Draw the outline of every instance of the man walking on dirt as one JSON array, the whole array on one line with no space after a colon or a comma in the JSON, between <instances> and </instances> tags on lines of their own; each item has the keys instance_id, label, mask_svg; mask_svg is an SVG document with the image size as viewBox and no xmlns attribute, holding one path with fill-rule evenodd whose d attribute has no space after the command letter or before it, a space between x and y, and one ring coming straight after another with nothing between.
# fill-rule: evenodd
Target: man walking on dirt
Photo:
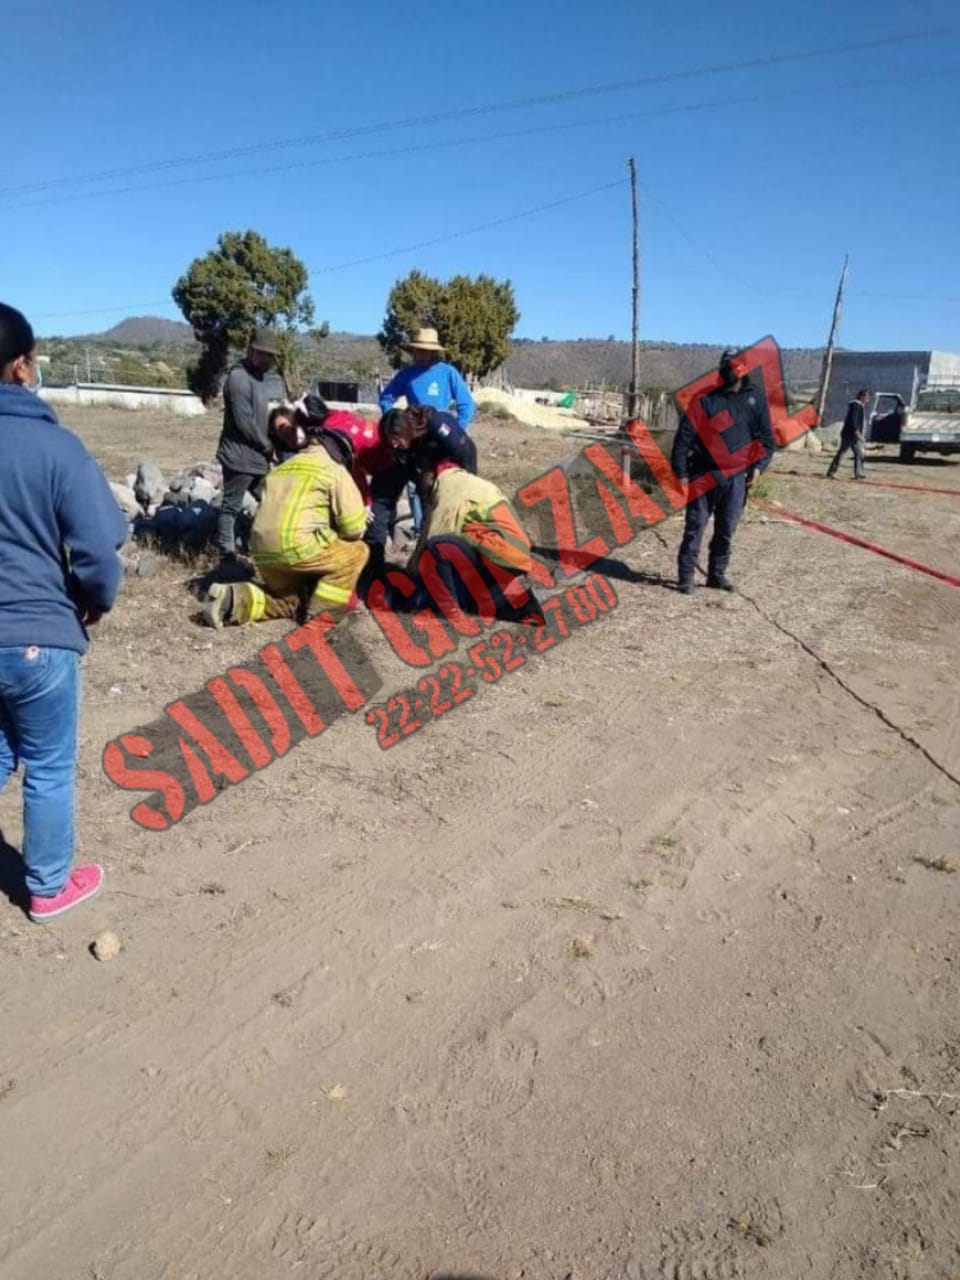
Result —
<instances>
[{"instance_id":1,"label":"man walking on dirt","mask_svg":"<svg viewBox=\"0 0 960 1280\"><path fill-rule=\"evenodd\" d=\"M689 416L684 413L677 431L672 452L672 468L679 479L685 483L711 476L715 484L686 505L685 527L678 558L678 590L687 595L695 590L694 575L699 549L711 515L715 523L709 551L707 586L727 591L735 589L726 576L732 538L744 506L748 489L759 473L767 468L776 448L765 399L747 382L748 362L739 352L728 349L722 353L718 367L723 384L715 391L699 398L704 421L729 418L729 425L719 428L723 443L732 455L758 440L764 450L763 456L748 469L729 474L718 466Z\"/></svg>"},{"instance_id":2,"label":"man walking on dirt","mask_svg":"<svg viewBox=\"0 0 960 1280\"><path fill-rule=\"evenodd\" d=\"M268 329L258 329L252 338L245 358L230 370L224 386L224 420L216 458L223 470L223 490L217 529L217 541L223 564L230 568L236 564L236 518L242 508L244 496L248 491L258 497L268 470L273 449L268 430L269 398L263 377L274 367L278 353L276 334Z\"/></svg>"},{"instance_id":3,"label":"man walking on dirt","mask_svg":"<svg viewBox=\"0 0 960 1280\"><path fill-rule=\"evenodd\" d=\"M871 392L867 389L861 389L855 398L849 402L841 434L840 445L828 469L827 478L835 479L840 463L847 451L852 450L854 459L854 479L865 479L864 454L866 419L866 407L869 402Z\"/></svg>"}]
</instances>

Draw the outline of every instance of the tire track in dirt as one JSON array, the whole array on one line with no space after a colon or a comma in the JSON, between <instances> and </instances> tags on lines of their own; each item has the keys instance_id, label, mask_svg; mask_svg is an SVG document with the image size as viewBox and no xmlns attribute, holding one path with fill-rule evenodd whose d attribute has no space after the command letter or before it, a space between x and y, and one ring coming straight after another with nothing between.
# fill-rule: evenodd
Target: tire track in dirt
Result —
<instances>
[{"instance_id":1,"label":"tire track in dirt","mask_svg":"<svg viewBox=\"0 0 960 1280\"><path fill-rule=\"evenodd\" d=\"M634 689L600 684L571 646L554 665L505 687L462 724L437 725L433 745L456 777L470 771L472 791L462 812L412 840L413 801L398 808L401 835L378 840L330 880L329 893L298 900L298 852L314 839L309 816L294 817L275 849L278 887L291 899L239 921L231 937L195 937L186 953L165 964L164 984L187 986L192 973L204 974L171 1028L169 995L157 980L129 1022L68 1020L53 1062L41 1066L13 1113L5 1111L46 1142L44 1114L56 1114L67 1091L92 1099L76 1130L91 1146L62 1174L46 1152L24 1179L24 1195L70 1205L53 1221L27 1220L10 1257L30 1274L52 1274L85 1224L123 1221L137 1223L132 1240L112 1243L110 1280L144 1280L144 1259L162 1255L168 1276L284 1274L299 1261L317 1274L416 1274L415 1215L434 1255L442 1238L455 1239L461 1252L492 1259L516 1250L521 1211L503 1187L502 1149L522 1169L519 1143L547 1130L561 1063L589 1108L585 1068L569 1053L596 1038L614 1059L623 1049L616 1023L628 1015L650 1018L638 972L696 961L694 943L683 941L677 961L666 959L713 901L728 848L769 842L761 854L746 852L759 891L769 892L783 857L809 853L802 830L779 831L793 792L770 794L764 760L777 747L771 712L801 713L801 694L755 690L741 670L740 691L753 698L748 717L729 699L709 709L707 747L683 713L697 705L698 689L644 688L642 659L632 674ZM657 1266L682 1277L733 1264L725 1245L684 1216L667 1228ZM662 885L630 901L623 886L637 848L678 829L683 889ZM549 739L538 680L577 681L591 709L585 730ZM519 760L510 772L470 744L492 720ZM831 779L835 755L820 760L823 803L841 794L867 767L855 759ZM817 712L841 742L846 699L839 693ZM610 1214L626 1213L635 1175L628 1169L612 1186ZM595 931L594 954L575 961L561 948L582 931ZM681 621L683 644L724 624L721 616ZM140 1080L125 1063L142 1045L161 1074ZM895 781L909 815L918 771L909 764ZM588 906L554 904L566 897L623 912L626 921L600 920ZM508 820L491 857L490 795ZM299 1144L286 1163L265 1173L264 1156ZM317 1095L343 1078L349 1091L342 1104ZM398 1096L411 1102L409 1138L393 1105ZM744 790L717 812L717 794L736 784ZM601 652L618 652L620 627L608 642L597 627ZM727 928L724 904L701 929ZM413 755L397 768L401 784L414 773ZM349 726L344 751L360 744L360 729ZM712 827L723 836L722 856L708 841ZM665 1047L667 1031L652 1029L652 1046ZM404 996L426 988L423 1002L407 1005ZM692 973L702 981L710 959L702 959ZM349 799L349 784L340 782L330 792ZM732 660L741 637L721 650Z\"/></svg>"}]
</instances>

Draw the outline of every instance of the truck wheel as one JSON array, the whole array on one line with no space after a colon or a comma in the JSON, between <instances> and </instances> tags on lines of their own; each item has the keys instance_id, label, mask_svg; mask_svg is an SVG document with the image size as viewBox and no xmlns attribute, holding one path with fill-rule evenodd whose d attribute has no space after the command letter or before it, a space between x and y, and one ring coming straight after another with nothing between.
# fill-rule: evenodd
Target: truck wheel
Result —
<instances>
[{"instance_id":1,"label":"truck wheel","mask_svg":"<svg viewBox=\"0 0 960 1280\"><path fill-rule=\"evenodd\" d=\"M916 456L916 446L907 444L901 444L899 451L899 460L906 463L910 463L914 461Z\"/></svg>"}]
</instances>

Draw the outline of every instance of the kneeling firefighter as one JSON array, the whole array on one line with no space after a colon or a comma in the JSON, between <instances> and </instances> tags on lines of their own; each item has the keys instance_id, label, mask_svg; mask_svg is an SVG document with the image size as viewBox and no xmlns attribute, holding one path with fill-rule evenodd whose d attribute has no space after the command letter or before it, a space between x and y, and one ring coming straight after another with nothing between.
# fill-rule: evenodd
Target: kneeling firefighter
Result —
<instances>
[{"instance_id":1,"label":"kneeling firefighter","mask_svg":"<svg viewBox=\"0 0 960 1280\"><path fill-rule=\"evenodd\" d=\"M352 475L353 449L347 436L328 430L304 408L298 408L289 420L274 424L278 442L288 459L268 473L251 534L251 554L263 583L214 584L203 615L208 623L218 629L224 625L287 618L303 623L313 614L326 611L337 623L356 602L355 589L370 552L362 539L368 522L364 501Z\"/></svg>"},{"instance_id":2,"label":"kneeling firefighter","mask_svg":"<svg viewBox=\"0 0 960 1280\"><path fill-rule=\"evenodd\" d=\"M496 485L445 459L432 470L421 472L418 479L425 507L425 522L407 570L417 584L412 607L421 608L432 602L444 612L452 605L470 612L482 612L487 601L495 617L512 621L534 621L542 618L535 592L522 581L533 567L530 541L505 495Z\"/></svg>"}]
</instances>

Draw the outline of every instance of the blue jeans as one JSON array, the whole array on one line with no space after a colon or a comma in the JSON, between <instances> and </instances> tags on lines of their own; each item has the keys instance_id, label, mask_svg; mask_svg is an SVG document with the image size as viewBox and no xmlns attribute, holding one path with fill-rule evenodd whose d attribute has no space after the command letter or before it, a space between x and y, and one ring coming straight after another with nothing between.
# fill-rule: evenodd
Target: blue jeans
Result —
<instances>
[{"instance_id":1,"label":"blue jeans","mask_svg":"<svg viewBox=\"0 0 960 1280\"><path fill-rule=\"evenodd\" d=\"M423 523L423 506L416 483L411 481L407 487L407 491L411 514L413 534L419 538Z\"/></svg>"},{"instance_id":2,"label":"blue jeans","mask_svg":"<svg viewBox=\"0 0 960 1280\"><path fill-rule=\"evenodd\" d=\"M696 562L707 525L712 515L714 522L714 530L709 550L708 580L714 580L725 575L729 560L732 538L745 504L746 494L745 473L741 472L730 477L722 478L715 487L688 504L685 511L685 526L678 559L678 577L680 582L693 581Z\"/></svg>"},{"instance_id":3,"label":"blue jeans","mask_svg":"<svg viewBox=\"0 0 960 1280\"><path fill-rule=\"evenodd\" d=\"M22 854L28 893L38 896L56 896L67 882L74 854L74 805L80 677L79 653L71 650L34 646L0 647L0 790L21 762L24 766Z\"/></svg>"}]
</instances>

